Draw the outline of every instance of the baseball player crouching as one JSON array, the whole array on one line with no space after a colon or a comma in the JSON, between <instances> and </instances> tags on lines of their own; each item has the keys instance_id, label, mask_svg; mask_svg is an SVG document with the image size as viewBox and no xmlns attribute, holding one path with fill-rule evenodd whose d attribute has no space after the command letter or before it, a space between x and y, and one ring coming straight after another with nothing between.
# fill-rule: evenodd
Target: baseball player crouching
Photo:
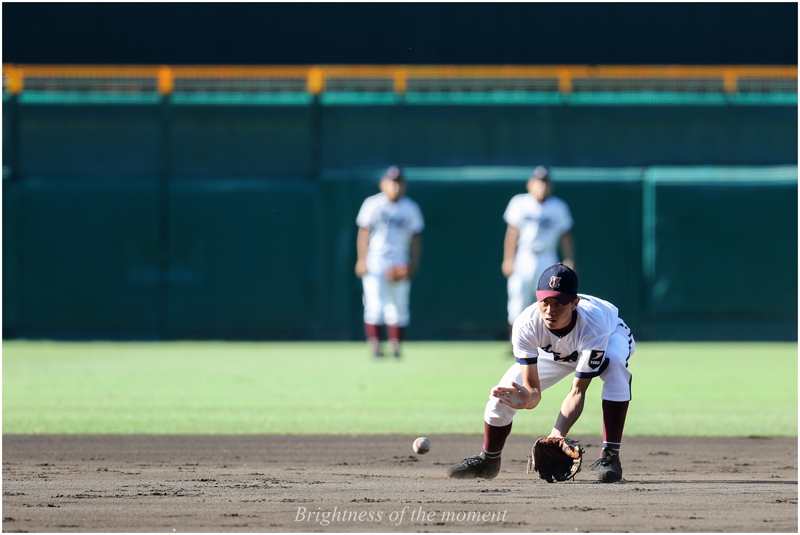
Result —
<instances>
[{"instance_id":1,"label":"baseball player crouching","mask_svg":"<svg viewBox=\"0 0 800 535\"><path fill-rule=\"evenodd\" d=\"M534 285L542 271L547 267L558 262L557 247L561 249L564 264L574 269L574 248L571 232L573 221L568 205L561 199L551 195L553 186L546 168L538 165L534 170L527 182L528 193L515 195L508 204L504 216L507 226L504 242L504 257L502 265L502 272L507 278L509 334L515 319L525 308L535 302Z\"/></svg>"},{"instance_id":2,"label":"baseball player crouching","mask_svg":"<svg viewBox=\"0 0 800 535\"><path fill-rule=\"evenodd\" d=\"M492 391L484 413L484 445L481 455L466 458L448 470L449 477L461 479L483 478L492 479L498 475L501 464L501 453L512 426L512 420L519 409L534 409L541 400L542 392L570 374L574 374L571 390L563 401L559 415L551 432L550 437L565 437L580 416L589 384L598 376L603 382L602 399L604 440L601 458L591 466L598 469L598 481L611 483L623 479L619 455L624 425L631 394L631 375L627 364L635 349L635 342L630 330L619 316L617 307L599 298L578 293L578 277L573 270L560 263L546 269L539 279L536 293L538 301L523 311L513 323L512 342L515 361Z\"/></svg>"},{"instance_id":3,"label":"baseball player crouching","mask_svg":"<svg viewBox=\"0 0 800 535\"><path fill-rule=\"evenodd\" d=\"M358 226L356 275L362 279L363 287L364 319L366 339L374 357L382 357L381 342L381 326L386 326L390 348L395 358L400 356L400 344L410 320L409 299L412 277L418 272L421 253L421 233L424 228L423 216L417 203L405 196L406 182L400 169L393 165L386 172L380 182L380 193L369 197L363 202L356 221Z\"/></svg>"}]
</instances>

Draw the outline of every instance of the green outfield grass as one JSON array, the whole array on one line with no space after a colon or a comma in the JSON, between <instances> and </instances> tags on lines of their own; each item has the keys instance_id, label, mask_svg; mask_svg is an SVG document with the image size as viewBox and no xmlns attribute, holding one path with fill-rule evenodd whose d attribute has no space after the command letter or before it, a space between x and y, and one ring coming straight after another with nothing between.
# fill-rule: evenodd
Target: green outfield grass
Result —
<instances>
[{"instance_id":1,"label":"green outfield grass","mask_svg":"<svg viewBox=\"0 0 800 535\"><path fill-rule=\"evenodd\" d=\"M162 343L71 343L10 341L3 342L3 434L121 433L274 434L389 434L432 435L446 433L483 434L483 409L490 391L513 361L505 342L407 342L401 361L369 359L364 342L272 343L174 342ZM796 343L641 343L630 362L633 377L633 396L626 428L626 435L701 435L705 436L798 435L798 348ZM539 408L516 415L515 430L540 435L549 433L571 381L566 379L545 392ZM590 386L585 411L571 434L602 434L600 396L603 383L598 379Z\"/></svg>"}]
</instances>

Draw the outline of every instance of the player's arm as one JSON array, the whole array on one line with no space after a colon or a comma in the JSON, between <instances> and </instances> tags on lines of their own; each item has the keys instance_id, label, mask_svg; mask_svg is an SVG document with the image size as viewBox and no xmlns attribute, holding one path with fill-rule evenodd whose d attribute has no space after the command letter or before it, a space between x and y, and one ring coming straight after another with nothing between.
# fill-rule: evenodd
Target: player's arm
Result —
<instances>
[{"instance_id":1,"label":"player's arm","mask_svg":"<svg viewBox=\"0 0 800 535\"><path fill-rule=\"evenodd\" d=\"M409 278L413 277L418 271L421 259L422 243L421 233L417 233L412 236L409 253Z\"/></svg>"},{"instance_id":2,"label":"player's arm","mask_svg":"<svg viewBox=\"0 0 800 535\"><path fill-rule=\"evenodd\" d=\"M370 227L359 227L357 238L357 262L355 266L355 273L360 278L364 276L367 272L367 266L366 259L369 241L370 231Z\"/></svg>"},{"instance_id":3,"label":"player's arm","mask_svg":"<svg viewBox=\"0 0 800 535\"><path fill-rule=\"evenodd\" d=\"M499 402L517 409L532 409L536 407L541 400L541 392L538 374L537 364L520 364L520 370L523 381L522 385L512 382L512 387L498 387L492 390L492 395L498 398Z\"/></svg>"},{"instance_id":4,"label":"player's arm","mask_svg":"<svg viewBox=\"0 0 800 535\"><path fill-rule=\"evenodd\" d=\"M519 232L518 228L508 224L505 236L504 245L504 254L502 266L502 271L505 277L509 277L513 273L515 256L516 256L518 236Z\"/></svg>"},{"instance_id":5,"label":"player's arm","mask_svg":"<svg viewBox=\"0 0 800 535\"><path fill-rule=\"evenodd\" d=\"M574 247L573 237L571 231L568 231L560 237L559 244L562 257L562 263L572 269L574 269L575 264Z\"/></svg>"},{"instance_id":6,"label":"player's arm","mask_svg":"<svg viewBox=\"0 0 800 535\"><path fill-rule=\"evenodd\" d=\"M564 400L562 404L561 410L550 436L565 437L577 420L581 414L584 406L586 392L591 381L591 378L581 378L575 377L570 391Z\"/></svg>"}]
</instances>

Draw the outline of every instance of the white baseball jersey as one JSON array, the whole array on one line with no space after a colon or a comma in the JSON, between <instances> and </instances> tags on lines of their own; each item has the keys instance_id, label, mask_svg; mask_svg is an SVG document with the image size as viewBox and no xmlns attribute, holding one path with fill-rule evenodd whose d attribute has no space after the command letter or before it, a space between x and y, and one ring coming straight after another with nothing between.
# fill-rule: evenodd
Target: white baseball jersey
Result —
<instances>
[{"instance_id":1,"label":"white baseball jersey","mask_svg":"<svg viewBox=\"0 0 800 535\"><path fill-rule=\"evenodd\" d=\"M518 316L513 325L512 338L513 352L517 362L521 364L536 364L539 358L549 358L556 362L575 368L575 375L579 378L592 378L600 375L607 364L605 355L610 336L620 325L617 307L608 302L593 296L579 294L580 299L577 309L577 319L572 329L567 334L559 335L547 328L536 303L528 307Z\"/></svg>"},{"instance_id":2,"label":"white baseball jersey","mask_svg":"<svg viewBox=\"0 0 800 535\"><path fill-rule=\"evenodd\" d=\"M518 250L529 250L533 252L546 252L555 255L559 238L573 227L573 221L569 208L563 200L551 196L541 203L530 193L515 195L511 200L504 214L504 219L506 223L519 229L518 242L517 246Z\"/></svg>"},{"instance_id":3,"label":"white baseball jersey","mask_svg":"<svg viewBox=\"0 0 800 535\"><path fill-rule=\"evenodd\" d=\"M370 233L367 254L367 264L373 264L379 258L392 263L409 263L409 250L412 236L423 231L424 227L424 220L420 209L417 203L407 197L400 198L397 202L393 202L382 192L365 199L358 214L356 222L359 227L370 228Z\"/></svg>"}]
</instances>

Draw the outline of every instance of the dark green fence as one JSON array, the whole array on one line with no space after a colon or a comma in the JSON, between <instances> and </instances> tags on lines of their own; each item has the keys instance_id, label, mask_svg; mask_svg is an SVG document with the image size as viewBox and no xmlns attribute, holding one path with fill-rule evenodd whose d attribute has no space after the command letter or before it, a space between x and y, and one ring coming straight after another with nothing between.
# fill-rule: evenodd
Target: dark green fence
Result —
<instances>
[{"instance_id":1,"label":"dark green fence","mask_svg":"<svg viewBox=\"0 0 800 535\"><path fill-rule=\"evenodd\" d=\"M3 166L15 178L91 179L104 180L270 178L318 178L323 169L348 169L384 167L392 163L408 167L510 166L553 165L564 167L624 167L662 165L797 165L797 101L772 104L722 100L719 104L669 102L661 104L605 104L598 102L573 105L559 100L551 104L434 104L424 103L368 104L362 100L348 104L303 100L266 104L254 98L199 105L175 95L162 100L132 100L123 94L118 101L102 95L85 104L58 93L40 98L36 92L25 92L17 97L3 93Z\"/></svg>"},{"instance_id":2,"label":"dark green fence","mask_svg":"<svg viewBox=\"0 0 800 535\"><path fill-rule=\"evenodd\" d=\"M729 168L651 168L644 174L644 270L649 323L649 335L655 338L677 338L681 339L796 338L798 281L797 260L797 169Z\"/></svg>"},{"instance_id":3,"label":"dark green fence","mask_svg":"<svg viewBox=\"0 0 800 535\"><path fill-rule=\"evenodd\" d=\"M356 215L363 198L376 192L381 170L393 163L408 168L409 195L419 202L426 220L422 269L413 286L411 339L503 339L506 335L506 285L500 270L505 225L501 217L511 196L522 191L532 165L552 165L557 194L572 207L581 290L613 301L641 339L796 339L797 327L797 109L794 105L592 105L382 104L309 102L197 104L187 100L72 100L62 95L57 103L26 92L18 98L3 94L3 328L5 337L299 339L358 339L362 337L360 281L354 276Z\"/></svg>"},{"instance_id":4,"label":"dark green fence","mask_svg":"<svg viewBox=\"0 0 800 535\"><path fill-rule=\"evenodd\" d=\"M378 169L326 172L319 181L239 179L174 181L163 187L154 181L107 183L47 180L4 181L3 276L3 325L6 336L42 337L280 339L359 339L361 335L361 282L354 276L356 215L362 199L377 191ZM553 168L557 194L570 204L575 222L574 232L582 291L611 300L641 339L712 340L768 339L793 340L797 333L797 167L762 168L636 168L602 169ZM528 168L408 168L409 195L420 204L426 219L422 269L412 288L411 339L501 339L506 336L505 281L500 271L505 225L501 216L511 196L523 191Z\"/></svg>"}]
</instances>

